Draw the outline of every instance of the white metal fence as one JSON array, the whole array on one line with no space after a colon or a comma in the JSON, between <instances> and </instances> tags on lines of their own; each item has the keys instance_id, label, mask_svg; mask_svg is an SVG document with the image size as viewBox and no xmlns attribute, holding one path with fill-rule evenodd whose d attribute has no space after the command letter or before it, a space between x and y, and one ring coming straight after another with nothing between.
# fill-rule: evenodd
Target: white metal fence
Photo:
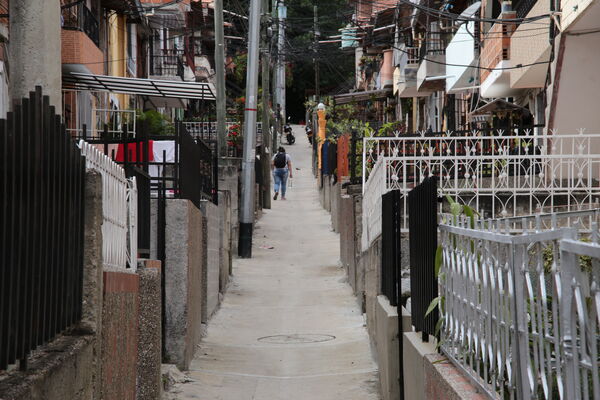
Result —
<instances>
[{"instance_id":1,"label":"white metal fence","mask_svg":"<svg viewBox=\"0 0 600 400\"><path fill-rule=\"evenodd\" d=\"M543 229L541 218L524 218L520 234L511 235L511 222L484 220L455 219L451 216L440 225L443 265L440 281L442 288L442 351L492 398L529 399L600 399L600 383L598 351L600 343L600 250L597 220L593 222L593 228L589 243L578 241L576 228L560 228L553 216L549 229ZM536 226L535 230L528 230L532 223Z\"/></svg>"},{"instance_id":2,"label":"white metal fence","mask_svg":"<svg viewBox=\"0 0 600 400\"><path fill-rule=\"evenodd\" d=\"M86 158L87 168L98 171L102 177L103 224L102 225L103 263L106 268L136 270L137 266L137 189L135 179L127 180L124 169L87 142L82 140L78 143L82 153Z\"/></svg>"},{"instance_id":3,"label":"white metal fence","mask_svg":"<svg viewBox=\"0 0 600 400\"><path fill-rule=\"evenodd\" d=\"M385 185L384 178L385 180L384 158L380 158L376 162L369 179L363 188L362 211L362 238L361 236L362 251L366 251L372 243L382 232L382 196L384 193Z\"/></svg>"},{"instance_id":4,"label":"white metal fence","mask_svg":"<svg viewBox=\"0 0 600 400\"><path fill-rule=\"evenodd\" d=\"M200 138L203 140L217 141L217 122L183 122L183 123L187 130L193 137ZM256 134L257 145L260 145L262 141L262 122L257 122L257 136ZM231 127L235 125L240 125L240 132L242 128L241 124L233 121L227 121L226 125L227 133Z\"/></svg>"},{"instance_id":5,"label":"white metal fence","mask_svg":"<svg viewBox=\"0 0 600 400\"><path fill-rule=\"evenodd\" d=\"M363 138L363 187L373 187L368 182L378 159L383 159L384 178L376 177L384 186L382 193L392 190L400 190L403 209L402 231L408 231L408 193L426 177L437 176L440 191L453 197L461 204L466 204L494 218L524 215L556 210L569 211L593 208L597 205L600 194L600 135L581 134L571 135L512 136L478 136L475 131L473 136L449 137L377 137Z\"/></svg>"}]
</instances>

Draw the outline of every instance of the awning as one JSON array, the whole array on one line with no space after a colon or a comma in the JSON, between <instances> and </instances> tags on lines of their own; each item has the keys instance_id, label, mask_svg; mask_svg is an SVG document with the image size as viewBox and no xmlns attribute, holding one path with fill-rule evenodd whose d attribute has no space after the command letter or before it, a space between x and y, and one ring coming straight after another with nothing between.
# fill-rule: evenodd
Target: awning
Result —
<instances>
[{"instance_id":1,"label":"awning","mask_svg":"<svg viewBox=\"0 0 600 400\"><path fill-rule=\"evenodd\" d=\"M530 113L529 109L515 104L502 99L496 99L485 105L471 112L471 116L482 115L490 115L497 112L520 112L526 114Z\"/></svg>"},{"instance_id":2,"label":"awning","mask_svg":"<svg viewBox=\"0 0 600 400\"><path fill-rule=\"evenodd\" d=\"M359 102L372 100L379 100L384 99L391 95L392 95L392 88L387 89L375 90L350 93L348 93L334 96L335 103L338 105L345 104L353 102Z\"/></svg>"},{"instance_id":3,"label":"awning","mask_svg":"<svg viewBox=\"0 0 600 400\"><path fill-rule=\"evenodd\" d=\"M108 92L147 96L159 98L194 99L215 101L215 90L212 84L193 82L120 77L70 72L72 73L63 75L63 87L68 88L82 90L104 91Z\"/></svg>"}]
</instances>

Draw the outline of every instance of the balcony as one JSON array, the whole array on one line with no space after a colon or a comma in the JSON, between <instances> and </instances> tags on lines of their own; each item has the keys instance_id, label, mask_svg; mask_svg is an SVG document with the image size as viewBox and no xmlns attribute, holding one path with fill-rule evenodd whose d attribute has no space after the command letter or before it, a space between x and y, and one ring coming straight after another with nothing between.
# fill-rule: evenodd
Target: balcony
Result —
<instances>
[{"instance_id":1,"label":"balcony","mask_svg":"<svg viewBox=\"0 0 600 400\"><path fill-rule=\"evenodd\" d=\"M480 93L482 97L490 98L514 96L518 90L512 89L510 79L510 69L513 64L510 55L511 36L515 28L515 24L509 24L495 23L484 37L484 45L481 50L480 65L482 68L480 72L480 78L481 86ZM512 11L501 14L500 18L507 19L516 17L516 13Z\"/></svg>"},{"instance_id":2,"label":"balcony","mask_svg":"<svg viewBox=\"0 0 600 400\"><path fill-rule=\"evenodd\" d=\"M448 35L434 31L428 34L427 38L423 42L420 52L422 59L417 72L417 87L418 91L428 93L436 91L440 91L445 89L445 77L446 73L445 69L446 57L445 51L448 41Z\"/></svg>"},{"instance_id":3,"label":"balcony","mask_svg":"<svg viewBox=\"0 0 600 400\"><path fill-rule=\"evenodd\" d=\"M79 4L68 8L62 9L61 54L61 61L65 70L97 74L104 74L103 54L99 47L99 33L98 22L89 9L84 4Z\"/></svg>"},{"instance_id":4,"label":"balcony","mask_svg":"<svg viewBox=\"0 0 600 400\"><path fill-rule=\"evenodd\" d=\"M513 89L536 88L543 88L545 85L548 65L546 64L550 59L551 49L549 39L549 19L541 19L536 22L535 35L531 31L531 24L521 24L512 35L510 41L510 53L512 65L524 65L524 67L510 71L510 85ZM549 3L544 1L538 1L524 17L530 18L550 13Z\"/></svg>"},{"instance_id":5,"label":"balcony","mask_svg":"<svg viewBox=\"0 0 600 400\"><path fill-rule=\"evenodd\" d=\"M421 93L417 90L417 72L419 68L420 56L420 47L409 47L401 44L398 49L396 65L398 65L394 72L394 93L397 93L399 97L404 98L423 96L427 94Z\"/></svg>"},{"instance_id":6,"label":"balcony","mask_svg":"<svg viewBox=\"0 0 600 400\"><path fill-rule=\"evenodd\" d=\"M475 21L462 23L446 49L446 61L448 65L446 67L446 92L451 93L456 93L468 87L472 87L477 85L479 71L476 68L477 59L475 55Z\"/></svg>"},{"instance_id":7,"label":"balcony","mask_svg":"<svg viewBox=\"0 0 600 400\"><path fill-rule=\"evenodd\" d=\"M574 31L593 30L598 28L598 21L600 21L600 1L596 0L563 0L561 3L561 27L563 31Z\"/></svg>"},{"instance_id":8,"label":"balcony","mask_svg":"<svg viewBox=\"0 0 600 400\"><path fill-rule=\"evenodd\" d=\"M152 77L164 79L175 80L179 79L184 80L185 69L184 58L185 54L184 50L174 49L162 49L157 52L153 51L150 56L150 76Z\"/></svg>"},{"instance_id":9,"label":"balcony","mask_svg":"<svg viewBox=\"0 0 600 400\"><path fill-rule=\"evenodd\" d=\"M99 25L98 21L89 8L82 3L80 3L62 10L62 28L66 30L72 30L84 32L91 41L99 48Z\"/></svg>"}]
</instances>

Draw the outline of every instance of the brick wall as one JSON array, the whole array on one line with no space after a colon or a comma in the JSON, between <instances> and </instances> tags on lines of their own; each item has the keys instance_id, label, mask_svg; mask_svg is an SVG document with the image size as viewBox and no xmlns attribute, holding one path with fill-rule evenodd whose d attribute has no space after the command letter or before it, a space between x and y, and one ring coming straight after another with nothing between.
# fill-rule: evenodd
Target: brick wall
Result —
<instances>
[{"instance_id":1,"label":"brick wall","mask_svg":"<svg viewBox=\"0 0 600 400\"><path fill-rule=\"evenodd\" d=\"M80 31L63 29L61 33L62 47L62 64L83 64L94 74L104 74L103 53L85 33Z\"/></svg>"},{"instance_id":2,"label":"brick wall","mask_svg":"<svg viewBox=\"0 0 600 400\"><path fill-rule=\"evenodd\" d=\"M104 271L104 293L102 319L102 346L101 369L102 400L135 400L136 394L138 341L139 276L134 274L111 271Z\"/></svg>"},{"instance_id":3,"label":"brick wall","mask_svg":"<svg viewBox=\"0 0 600 400\"><path fill-rule=\"evenodd\" d=\"M510 60L510 46L511 36L515 28L515 24L504 24L496 23L485 36L483 42L484 44L481 50L480 65L483 68L495 68L502 60ZM491 72L489 69L481 69L481 82L484 82ZM512 12L510 13L504 13L500 18L516 18L516 12Z\"/></svg>"}]
</instances>

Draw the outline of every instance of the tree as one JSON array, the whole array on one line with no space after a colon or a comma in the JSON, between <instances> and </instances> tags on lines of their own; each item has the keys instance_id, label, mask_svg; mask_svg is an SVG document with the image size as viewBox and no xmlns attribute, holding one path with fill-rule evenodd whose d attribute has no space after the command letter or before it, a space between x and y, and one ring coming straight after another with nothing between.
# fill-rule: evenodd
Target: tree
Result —
<instances>
[{"instance_id":1,"label":"tree","mask_svg":"<svg viewBox=\"0 0 600 400\"><path fill-rule=\"evenodd\" d=\"M308 94L314 94L315 70L313 60L313 6L318 5L319 25L322 40L330 36L339 35L339 29L347 25L351 18L353 11L346 0L289 0L285 2L288 7L287 35L289 44L286 50L287 59L292 64L293 84L287 91L287 106L288 114L296 121L304 119L304 103ZM341 86L354 79L354 51L341 51L339 43L319 45L317 56L320 66L320 79L321 95L330 94Z\"/></svg>"}]
</instances>

